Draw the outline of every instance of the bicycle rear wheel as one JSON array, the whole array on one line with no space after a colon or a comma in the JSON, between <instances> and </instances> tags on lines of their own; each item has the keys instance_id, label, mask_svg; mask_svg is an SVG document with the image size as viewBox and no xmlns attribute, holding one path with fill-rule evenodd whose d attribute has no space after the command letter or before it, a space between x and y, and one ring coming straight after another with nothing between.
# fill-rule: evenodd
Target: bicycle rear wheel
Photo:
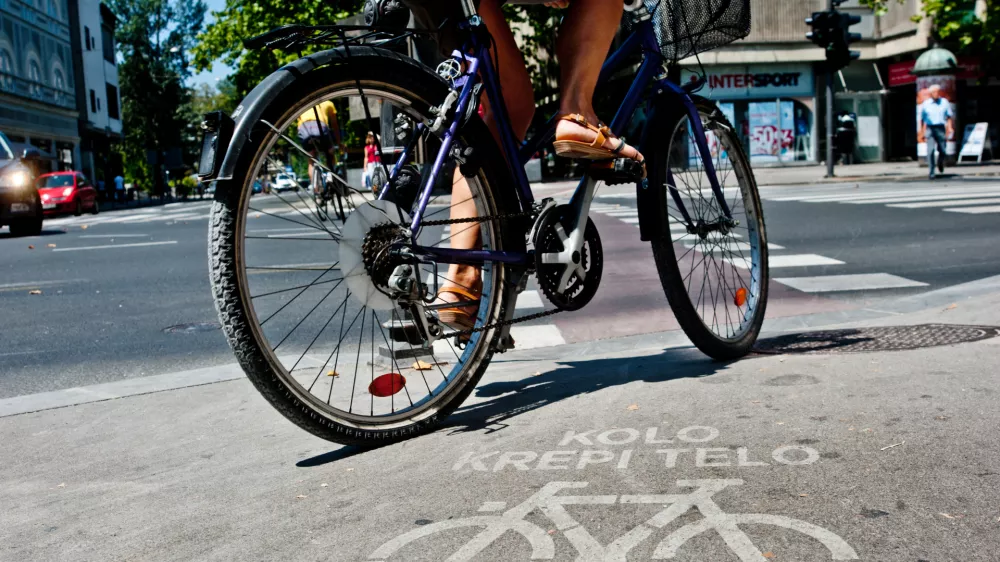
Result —
<instances>
[{"instance_id":1,"label":"bicycle rear wheel","mask_svg":"<svg viewBox=\"0 0 1000 562\"><path fill-rule=\"evenodd\" d=\"M232 180L218 182L220 195L213 206L210 253L213 289L226 336L245 372L261 394L288 419L319 437L344 444L379 445L407 438L435 427L467 398L489 363L498 331L491 326L500 319L508 270L503 264L486 262L481 268L482 296L474 302L476 331L463 347L442 338L430 345L423 339L402 338L395 329L408 315L387 285L386 275L399 270L393 246L407 242L410 211L356 192L351 197L361 201L344 225L318 220L317 211L302 196L250 202L250 185L262 170L284 168L276 159L296 157L295 145L287 138L298 115L327 99L344 107L365 98L371 113L403 117L413 125L431 118L430 106L444 100L448 88L439 77L413 61L372 48L351 48L353 57L336 59L289 84L264 112L239 157ZM483 164L468 181L478 216L511 213L513 200L499 189L512 184L504 162L483 122L473 119L459 131L458 147L475 146ZM483 250L517 250L516 235L507 236L504 222L485 221L461 227L478 229ZM449 193L433 197L423 219L431 221L448 218L452 202ZM440 226L421 229L417 243L430 247L450 243ZM435 267L421 272L420 281L446 281L448 273ZM386 150L386 159L398 158L399 152Z\"/></svg>"},{"instance_id":2,"label":"bicycle rear wheel","mask_svg":"<svg viewBox=\"0 0 1000 562\"><path fill-rule=\"evenodd\" d=\"M650 183L665 191L662 215L667 226L651 243L661 282L677 321L692 342L705 354L720 360L738 358L749 352L761 329L768 295L768 252L763 213L755 180L747 157L732 126L718 108L707 100L695 98L718 181L732 216L727 216L709 181L705 165L694 139L690 116L686 113L672 123L667 152L651 155Z\"/></svg>"}]
</instances>

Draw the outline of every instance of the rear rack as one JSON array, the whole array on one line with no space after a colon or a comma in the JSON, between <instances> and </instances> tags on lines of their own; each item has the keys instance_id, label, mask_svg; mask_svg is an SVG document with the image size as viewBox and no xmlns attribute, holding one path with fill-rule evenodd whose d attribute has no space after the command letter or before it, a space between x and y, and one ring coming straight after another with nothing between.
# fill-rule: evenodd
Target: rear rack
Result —
<instances>
[{"instance_id":1,"label":"rear rack","mask_svg":"<svg viewBox=\"0 0 1000 562\"><path fill-rule=\"evenodd\" d=\"M343 46L366 45L389 46L415 36L433 36L440 32L435 30L390 27L347 25L319 25L315 26L294 24L279 27L243 41L244 47L249 50L263 49L289 51L299 51L308 46L322 45L334 48Z\"/></svg>"}]
</instances>

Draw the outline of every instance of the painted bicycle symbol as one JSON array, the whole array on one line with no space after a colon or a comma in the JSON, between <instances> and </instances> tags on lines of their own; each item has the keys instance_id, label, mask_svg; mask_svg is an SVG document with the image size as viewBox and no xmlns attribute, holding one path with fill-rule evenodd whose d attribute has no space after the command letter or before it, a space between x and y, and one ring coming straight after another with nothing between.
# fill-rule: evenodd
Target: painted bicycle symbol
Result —
<instances>
[{"instance_id":1,"label":"painted bicycle symbol","mask_svg":"<svg viewBox=\"0 0 1000 562\"><path fill-rule=\"evenodd\" d=\"M695 489L686 494L644 495L607 495L585 496L559 495L560 491L587 488L588 482L550 482L523 502L497 515L483 515L437 522L415 529L385 543L369 556L370 562L386 560L408 544L439 532L464 527L478 527L482 530L450 557L447 562L459 562L472 559L509 531L519 534L531 545L531 560L552 560L555 556L555 543L545 529L523 519L536 509L550 519L578 552L577 561L625 562L627 553L658 530L665 527L694 507L703 515L703 519L685 525L675 530L659 542L653 554L652 559L673 559L685 542L709 530L716 531L742 562L764 562L768 560L739 526L747 524L771 525L797 531L813 538L828 549L833 560L856 560L858 556L852 547L836 534L819 526L789 517L761 514L727 514L713 501L712 496L728 487L744 484L738 479L677 480L677 487ZM664 509L608 545L602 545L567 512L565 505L611 505L615 504L644 504L665 505ZM498 512L506 507L506 502L485 502L478 512Z\"/></svg>"}]
</instances>

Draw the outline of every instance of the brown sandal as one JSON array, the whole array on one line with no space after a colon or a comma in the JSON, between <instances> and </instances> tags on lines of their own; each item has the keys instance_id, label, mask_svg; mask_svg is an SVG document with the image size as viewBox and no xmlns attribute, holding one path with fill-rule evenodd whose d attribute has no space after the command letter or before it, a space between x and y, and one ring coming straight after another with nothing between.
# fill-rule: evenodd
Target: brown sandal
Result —
<instances>
[{"instance_id":1,"label":"brown sandal","mask_svg":"<svg viewBox=\"0 0 1000 562\"><path fill-rule=\"evenodd\" d=\"M443 308L438 310L438 318L441 323L463 330L472 329L475 325L478 309L478 302L456 307ZM440 289L438 293L439 297L443 293L450 293L459 296L462 301L478 301L481 295L461 287L455 286Z\"/></svg>"},{"instance_id":2,"label":"brown sandal","mask_svg":"<svg viewBox=\"0 0 1000 562\"><path fill-rule=\"evenodd\" d=\"M553 144L556 154L568 158L594 160L611 160L621 157L619 153L626 145L624 138L616 138L607 126L597 127L591 124L581 114L567 114L560 117L560 120L565 120L573 122L590 130L596 132L597 136L594 141L590 143L574 140L555 140ZM608 140L615 140L619 141L618 146L612 149L604 148L604 143ZM635 159L640 163L645 160Z\"/></svg>"}]
</instances>

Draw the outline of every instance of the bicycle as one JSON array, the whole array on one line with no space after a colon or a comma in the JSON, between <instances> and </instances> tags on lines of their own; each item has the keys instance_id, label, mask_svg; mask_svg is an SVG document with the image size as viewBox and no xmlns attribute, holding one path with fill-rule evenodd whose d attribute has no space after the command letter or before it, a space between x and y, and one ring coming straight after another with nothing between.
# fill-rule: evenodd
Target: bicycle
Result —
<instances>
[{"instance_id":1,"label":"bicycle","mask_svg":"<svg viewBox=\"0 0 1000 562\"><path fill-rule=\"evenodd\" d=\"M318 166L314 166L311 182L314 203L318 217L322 222L330 219L329 209L332 208L341 222L346 221L346 214L343 200L348 199L350 208L349 194L343 186L347 184L347 176L345 164L346 155L340 155L335 164L328 161L327 166L333 171L325 171Z\"/></svg>"},{"instance_id":2,"label":"bicycle","mask_svg":"<svg viewBox=\"0 0 1000 562\"><path fill-rule=\"evenodd\" d=\"M208 115L200 173L218 184L210 230L210 274L222 326L240 364L257 389L284 416L319 437L344 444L381 445L432 430L468 397L495 353L512 348L511 324L584 307L596 292L604 269L601 240L589 213L597 182L636 184L641 240L650 242L662 287L680 325L697 348L715 359L733 359L747 354L760 331L767 299L767 242L760 200L750 165L731 124L713 103L692 93L705 79L679 85L677 59L749 33L749 0L679 3L689 0L627 0L629 35L602 68L601 84L637 54L643 59L610 127L620 137L643 103L639 149L646 157L648 176L622 160L593 163L567 205L534 198L522 165L553 136L555 118L520 147L510 129L486 30L471 1L463 0L464 18L455 25L463 46L434 70L394 50L409 39L437 31L346 26L287 26L244 42L247 48L301 49L307 45L335 45L286 65L255 88L231 117L220 113ZM352 186L353 197L364 198L342 227L319 220L300 205L281 197L282 212L251 205L246 185L272 153L297 147L287 132L298 114L326 100L346 101L376 135L386 181L376 197ZM465 264L480 267L482 287L478 299L435 305L442 266ZM699 21L739 20L731 28L678 31L668 13L676 3L678 13L712 7ZM543 312L515 317L516 300L532 275L551 306ZM439 322L435 311L448 306L477 307L474 327L457 331ZM457 167L470 185L471 203L433 192L436 185ZM299 228L305 235L258 235L247 227L250 217ZM500 146L475 111L481 89L485 91L499 122ZM470 228L478 241L475 250L440 246ZM443 218L452 205L475 205L475 217L453 220ZM695 37L715 37L714 43L697 43Z\"/></svg>"}]
</instances>

